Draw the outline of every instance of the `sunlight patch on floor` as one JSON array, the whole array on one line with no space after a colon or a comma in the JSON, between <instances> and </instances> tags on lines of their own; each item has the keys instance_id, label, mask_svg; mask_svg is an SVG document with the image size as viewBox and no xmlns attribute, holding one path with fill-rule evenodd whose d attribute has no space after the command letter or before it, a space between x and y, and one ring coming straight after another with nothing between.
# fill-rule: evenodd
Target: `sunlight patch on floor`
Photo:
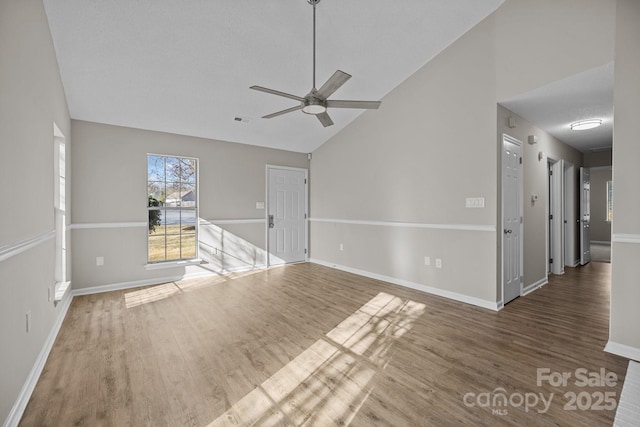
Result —
<instances>
[{"instance_id":1,"label":"sunlight patch on floor","mask_svg":"<svg viewBox=\"0 0 640 427\"><path fill-rule=\"evenodd\" d=\"M125 306L130 309L141 305L162 300L170 297L181 292L179 289L173 282L160 285L154 286L130 292L125 293L124 297L125 299Z\"/></svg>"},{"instance_id":2,"label":"sunlight patch on floor","mask_svg":"<svg viewBox=\"0 0 640 427\"><path fill-rule=\"evenodd\" d=\"M299 355L235 404L227 411L211 423L209 427L240 425L258 425L265 426L286 425L290 422L299 425L345 426L351 422L374 388L373 380L378 369L383 369L392 359L390 351L394 342L408 332L417 318L424 313L425 305L384 293L380 293L367 303Z\"/></svg>"}]
</instances>

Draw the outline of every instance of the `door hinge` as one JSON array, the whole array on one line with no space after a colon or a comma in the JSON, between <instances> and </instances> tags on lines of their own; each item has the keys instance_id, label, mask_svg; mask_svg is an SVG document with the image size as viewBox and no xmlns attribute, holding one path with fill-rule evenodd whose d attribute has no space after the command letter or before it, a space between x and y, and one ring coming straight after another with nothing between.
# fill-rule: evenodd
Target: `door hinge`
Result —
<instances>
[{"instance_id":1,"label":"door hinge","mask_svg":"<svg viewBox=\"0 0 640 427\"><path fill-rule=\"evenodd\" d=\"M549 216L550 221L551 220L553 219L553 215L551 213Z\"/></svg>"},{"instance_id":2,"label":"door hinge","mask_svg":"<svg viewBox=\"0 0 640 427\"><path fill-rule=\"evenodd\" d=\"M523 218L521 215L520 220L520 224L523 224Z\"/></svg>"},{"instance_id":3,"label":"door hinge","mask_svg":"<svg viewBox=\"0 0 640 427\"><path fill-rule=\"evenodd\" d=\"M520 275L520 283L523 283L524 279L523 281L523 275Z\"/></svg>"},{"instance_id":4,"label":"door hinge","mask_svg":"<svg viewBox=\"0 0 640 427\"><path fill-rule=\"evenodd\" d=\"M549 261L549 263L553 263L553 258L550 258Z\"/></svg>"},{"instance_id":5,"label":"door hinge","mask_svg":"<svg viewBox=\"0 0 640 427\"><path fill-rule=\"evenodd\" d=\"M305 247L304 252L306 254L307 254L307 250Z\"/></svg>"},{"instance_id":6,"label":"door hinge","mask_svg":"<svg viewBox=\"0 0 640 427\"><path fill-rule=\"evenodd\" d=\"M304 183L307 184L307 179L304 179Z\"/></svg>"},{"instance_id":7,"label":"door hinge","mask_svg":"<svg viewBox=\"0 0 640 427\"><path fill-rule=\"evenodd\" d=\"M307 215L305 212L304 217L306 219L307 219Z\"/></svg>"},{"instance_id":8,"label":"door hinge","mask_svg":"<svg viewBox=\"0 0 640 427\"><path fill-rule=\"evenodd\" d=\"M522 157L519 157L519 164L522 164Z\"/></svg>"},{"instance_id":9,"label":"door hinge","mask_svg":"<svg viewBox=\"0 0 640 427\"><path fill-rule=\"evenodd\" d=\"M549 170L549 175L552 176L553 175L553 171L551 170Z\"/></svg>"}]
</instances>

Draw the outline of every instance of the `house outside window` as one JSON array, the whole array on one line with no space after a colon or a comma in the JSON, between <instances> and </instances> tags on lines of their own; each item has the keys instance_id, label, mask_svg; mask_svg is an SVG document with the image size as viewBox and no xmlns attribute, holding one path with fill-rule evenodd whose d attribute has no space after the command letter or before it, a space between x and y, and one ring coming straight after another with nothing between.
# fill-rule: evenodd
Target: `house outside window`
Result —
<instances>
[{"instance_id":1,"label":"house outside window","mask_svg":"<svg viewBox=\"0 0 640 427\"><path fill-rule=\"evenodd\" d=\"M190 158L148 154L147 159L148 178L147 182L148 192L147 202L148 218L148 262L152 263L196 259L197 255L198 240L197 187L197 159Z\"/></svg>"}]
</instances>

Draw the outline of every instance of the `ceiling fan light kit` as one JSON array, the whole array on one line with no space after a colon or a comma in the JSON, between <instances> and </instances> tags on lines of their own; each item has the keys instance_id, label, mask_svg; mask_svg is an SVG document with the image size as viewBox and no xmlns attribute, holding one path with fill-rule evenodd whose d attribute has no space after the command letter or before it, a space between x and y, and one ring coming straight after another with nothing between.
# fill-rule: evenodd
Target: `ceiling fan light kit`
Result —
<instances>
[{"instance_id":1,"label":"ceiling fan light kit","mask_svg":"<svg viewBox=\"0 0 640 427\"><path fill-rule=\"evenodd\" d=\"M316 6L321 0L306 0L313 8L313 82L312 89L306 96L302 97L256 85L249 87L251 89L295 100L301 103L297 106L263 116L263 118L270 119L291 112L300 110L304 113L311 115L315 115L323 126L327 127L334 124L327 112L328 108L372 109L378 109L381 103L380 101L327 100L328 98L344 84L352 76L342 71L338 70L322 85L320 89L316 89Z\"/></svg>"}]
</instances>

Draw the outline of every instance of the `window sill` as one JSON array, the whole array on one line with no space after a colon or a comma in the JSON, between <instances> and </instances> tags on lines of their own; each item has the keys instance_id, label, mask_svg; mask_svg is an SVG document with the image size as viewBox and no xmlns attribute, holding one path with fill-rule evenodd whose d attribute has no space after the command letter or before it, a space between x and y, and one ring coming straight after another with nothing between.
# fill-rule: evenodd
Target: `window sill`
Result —
<instances>
[{"instance_id":1,"label":"window sill","mask_svg":"<svg viewBox=\"0 0 640 427\"><path fill-rule=\"evenodd\" d=\"M194 259L190 260L172 261L166 262L152 263L144 265L145 270L155 270L175 268L183 267L191 265L197 265L202 263L202 259Z\"/></svg>"},{"instance_id":2,"label":"window sill","mask_svg":"<svg viewBox=\"0 0 640 427\"><path fill-rule=\"evenodd\" d=\"M56 282L54 288L55 292L54 297L54 306L58 306L56 305L61 302L70 286L71 282L70 281L67 281L63 282Z\"/></svg>"}]
</instances>

